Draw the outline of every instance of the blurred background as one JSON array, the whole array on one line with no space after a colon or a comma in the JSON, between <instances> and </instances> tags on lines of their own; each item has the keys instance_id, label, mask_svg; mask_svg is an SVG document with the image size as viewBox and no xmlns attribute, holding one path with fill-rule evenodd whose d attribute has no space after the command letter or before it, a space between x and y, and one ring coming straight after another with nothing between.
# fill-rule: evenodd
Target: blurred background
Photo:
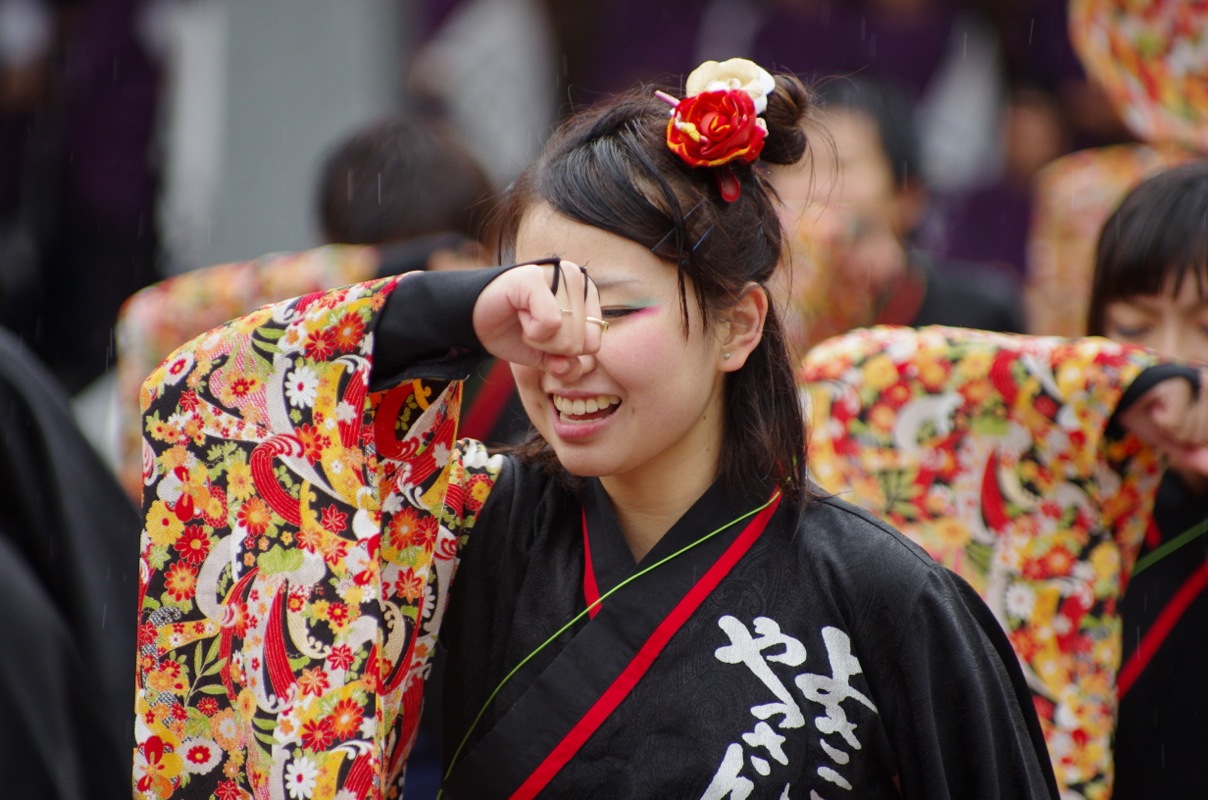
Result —
<instances>
[{"instance_id":1,"label":"blurred background","mask_svg":"<svg viewBox=\"0 0 1208 800\"><path fill-rule=\"evenodd\" d=\"M1019 285L1026 279L1032 177L1051 160L1077 149L1132 141L1132 136L1083 69L1071 45L1066 0L378 0L0 0L0 322L19 336L79 399L114 363L113 321L123 300L146 284L203 266L311 247L323 241L316 214L316 184L325 154L346 134L385 115L440 117L454 125L499 190L526 164L561 115L606 93L667 76L677 79L704 60L742 56L819 81L835 75L872 76L891 84L909 103L917 137L917 175L927 192L926 211L910 234L914 244L943 259L987 265Z\"/></svg>"},{"instance_id":2,"label":"blurred background","mask_svg":"<svg viewBox=\"0 0 1208 800\"><path fill-rule=\"evenodd\" d=\"M0 0L0 325L18 339L11 375L29 377L31 354L71 396L80 430L112 468L128 455L127 487L137 499L142 457L135 394L149 363L134 360L132 389L115 392L116 323L130 296L151 285L175 287L144 298L144 354L151 365L196 333L262 303L392 269L437 268L434 253L458 267L487 251L452 217L427 225L454 198L501 191L532 158L560 117L609 93L665 78L674 86L702 61L742 57L803 76L834 109L854 108L870 116L862 124L832 116L810 135L819 160L848 182L820 196L859 211L825 234L841 243L825 261L822 226L790 223L788 241L818 280L800 282L800 328L832 333L875 322L935 322L1067 336L1083 333L1093 243L1102 222L1126 191L1155 170L1208 152L1208 3L1200 0L594 0ZM91 524L108 523L115 546L80 561L87 576L108 556L120 571L135 560L121 548L136 519L95 513L124 503L114 485L102 502L80 489L84 473L111 480L76 450L47 462L62 468L64 493L48 495L47 507L75 508L84 544L101 542ZM422 736L408 785L409 800L432 797L438 773L430 736ZM296 261L260 257L342 243L396 245L409 236L416 248L387 257L318 249ZM833 279L842 260L873 272L889 253L896 266L888 289ZM858 196L857 179L873 161L881 174L878 197ZM423 131L458 147L438 148L400 122L424 121ZM28 542L54 542L56 525L23 531ZM0 442L20 445L15 418L7 415ZM23 452L13 459L21 475L40 462ZM119 455L120 414L134 445ZM69 428L65 413L44 423L57 434ZM1003 304L1019 307L1019 323L995 313ZM115 639L112 651L132 657L135 648ZM216 289L242 275L240 292ZM247 270L202 270L235 261ZM393 213L416 218L414 227L389 219ZM121 697L125 663L113 669ZM124 575L122 592L133 594L134 575ZM106 606L84 594L83 609ZM30 409L51 405L35 392Z\"/></svg>"}]
</instances>

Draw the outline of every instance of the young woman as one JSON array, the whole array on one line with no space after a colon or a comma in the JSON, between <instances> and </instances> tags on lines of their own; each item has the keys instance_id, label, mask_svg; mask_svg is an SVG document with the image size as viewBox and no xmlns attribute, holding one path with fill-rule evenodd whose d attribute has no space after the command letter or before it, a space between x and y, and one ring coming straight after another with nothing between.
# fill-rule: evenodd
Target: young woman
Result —
<instances>
[{"instance_id":1,"label":"young woman","mask_svg":"<svg viewBox=\"0 0 1208 800\"><path fill-rule=\"evenodd\" d=\"M397 791L438 626L446 652L444 710L448 797L922 798L1055 796L1054 779L1019 665L999 625L969 586L870 515L813 490L804 479L805 432L791 368L767 288L782 252L773 196L756 162L792 163L806 148L798 123L809 102L799 81L739 61L707 64L689 76L684 99L643 89L572 116L507 194L502 230L504 252L518 266L481 272L419 273L304 297L235 321L176 352L143 386L148 437L136 788L146 797L380 797ZM516 454L490 455L477 441L455 441L460 378L487 353L511 362L536 437Z\"/></svg>"},{"instance_id":2,"label":"young woman","mask_svg":"<svg viewBox=\"0 0 1208 800\"><path fill-rule=\"evenodd\" d=\"M1191 774L1203 741L1198 725L1208 714L1196 677L1205 661L1204 475L1208 475L1208 404L1198 387L1205 381L1205 309L1202 289L1208 255L1208 174L1202 165L1171 174L1126 203L1103 235L1092 331L1123 339L1016 336L949 327L884 327L850 332L813 347L802 364L799 376L815 417L809 452L810 473L822 486L886 520L968 581L990 606L1017 652L1039 713L1062 798L1113 797L1113 746L1123 790L1130 796L1185 796L1204 777ZM1148 527L1153 552L1137 558ZM1156 496L1159 534L1150 524ZM1117 735L1117 683L1121 698Z\"/></svg>"},{"instance_id":3,"label":"young woman","mask_svg":"<svg viewBox=\"0 0 1208 800\"><path fill-rule=\"evenodd\" d=\"M1208 721L1208 689L1202 679L1208 660L1208 472L1174 454L1157 492L1153 516L1120 606L1124 625L1123 664L1117 685L1119 713L1115 744L1116 798L1208 796L1208 777L1203 768L1204 728ZM1208 363L1208 161L1201 160L1157 174L1134 189L1105 224L1099 239L1088 319L1088 332L1149 347L1163 354L1195 362Z\"/></svg>"}]
</instances>

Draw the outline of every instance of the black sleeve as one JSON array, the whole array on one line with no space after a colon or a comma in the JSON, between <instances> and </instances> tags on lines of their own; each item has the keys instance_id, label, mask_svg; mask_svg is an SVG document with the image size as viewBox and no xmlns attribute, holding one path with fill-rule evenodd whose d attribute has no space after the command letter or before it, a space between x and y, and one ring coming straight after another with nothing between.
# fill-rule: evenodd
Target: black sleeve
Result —
<instances>
[{"instance_id":1,"label":"black sleeve","mask_svg":"<svg viewBox=\"0 0 1208 800\"><path fill-rule=\"evenodd\" d=\"M472 317L475 302L482 289L511 266L488 269L429 272L417 272L404 278L388 297L374 333L374 361L370 389L381 389L407 379L420 377L453 380L466 378L477 363L487 357L473 330Z\"/></svg>"},{"instance_id":2,"label":"black sleeve","mask_svg":"<svg viewBox=\"0 0 1208 800\"><path fill-rule=\"evenodd\" d=\"M1057 785L1034 705L1018 660L997 621L974 590L952 571L942 568L932 573L929 584L911 603L899 656L901 682L885 710L906 724L894 725L894 748L898 755L902 790L904 797L1057 798Z\"/></svg>"},{"instance_id":3,"label":"black sleeve","mask_svg":"<svg viewBox=\"0 0 1208 800\"><path fill-rule=\"evenodd\" d=\"M1187 379L1197 397L1200 390L1200 378L1198 370L1189 365L1174 363L1162 363L1146 368L1127 388L1122 395L1109 424L1111 426L1118 426L1118 418L1152 388L1163 381L1179 377Z\"/></svg>"}]
</instances>

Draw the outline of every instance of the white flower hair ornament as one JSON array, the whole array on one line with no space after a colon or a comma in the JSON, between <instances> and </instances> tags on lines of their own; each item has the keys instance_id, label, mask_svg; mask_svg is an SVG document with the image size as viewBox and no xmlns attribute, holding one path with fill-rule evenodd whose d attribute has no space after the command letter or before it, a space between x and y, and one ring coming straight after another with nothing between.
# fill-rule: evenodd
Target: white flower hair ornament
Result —
<instances>
[{"instance_id":1,"label":"white flower hair ornament","mask_svg":"<svg viewBox=\"0 0 1208 800\"><path fill-rule=\"evenodd\" d=\"M756 113L762 115L767 109L767 96L775 89L775 81L772 75L755 63L746 59L732 58L723 62L707 61L698 66L687 78L685 90L689 97L703 92L736 89L744 90L751 98L754 104Z\"/></svg>"},{"instance_id":2,"label":"white flower hair ornament","mask_svg":"<svg viewBox=\"0 0 1208 800\"><path fill-rule=\"evenodd\" d=\"M767 108L767 96L775 87L774 77L750 60L735 58L723 62L707 61L691 72L686 81L686 96L680 100L660 91L655 94L672 108L666 134L668 147L690 166L714 168L722 198L731 203L740 196L740 183L729 165L733 161L749 164L760 156L767 133L766 123L760 116Z\"/></svg>"}]
</instances>

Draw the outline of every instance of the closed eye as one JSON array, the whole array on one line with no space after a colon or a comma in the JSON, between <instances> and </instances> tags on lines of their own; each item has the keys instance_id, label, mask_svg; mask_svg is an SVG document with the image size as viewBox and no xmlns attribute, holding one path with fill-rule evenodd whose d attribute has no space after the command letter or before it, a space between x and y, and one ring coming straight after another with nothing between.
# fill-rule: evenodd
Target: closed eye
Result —
<instances>
[{"instance_id":1,"label":"closed eye","mask_svg":"<svg viewBox=\"0 0 1208 800\"><path fill-rule=\"evenodd\" d=\"M1146 325L1132 326L1128 326L1117 324L1111 326L1112 333L1115 338L1122 338L1131 339L1143 336L1150 332L1150 326Z\"/></svg>"},{"instance_id":2,"label":"closed eye","mask_svg":"<svg viewBox=\"0 0 1208 800\"><path fill-rule=\"evenodd\" d=\"M618 306L601 307L602 316L607 319L612 319L624 317L645 309L642 307Z\"/></svg>"}]
</instances>

